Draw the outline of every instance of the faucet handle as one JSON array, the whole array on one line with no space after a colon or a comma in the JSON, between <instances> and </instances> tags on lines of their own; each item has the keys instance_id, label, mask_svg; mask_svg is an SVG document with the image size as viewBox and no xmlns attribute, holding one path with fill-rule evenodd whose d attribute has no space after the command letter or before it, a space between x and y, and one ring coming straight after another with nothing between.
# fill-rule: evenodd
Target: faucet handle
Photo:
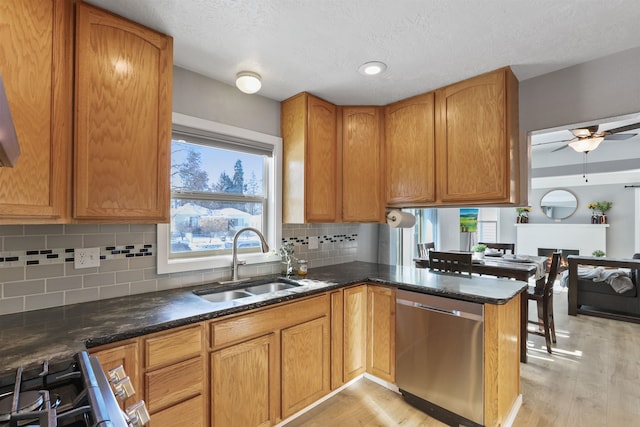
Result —
<instances>
[{"instance_id":1,"label":"faucet handle","mask_svg":"<svg viewBox=\"0 0 640 427\"><path fill-rule=\"evenodd\" d=\"M248 262L245 260L238 260L237 263L237 265L244 265Z\"/></svg>"}]
</instances>

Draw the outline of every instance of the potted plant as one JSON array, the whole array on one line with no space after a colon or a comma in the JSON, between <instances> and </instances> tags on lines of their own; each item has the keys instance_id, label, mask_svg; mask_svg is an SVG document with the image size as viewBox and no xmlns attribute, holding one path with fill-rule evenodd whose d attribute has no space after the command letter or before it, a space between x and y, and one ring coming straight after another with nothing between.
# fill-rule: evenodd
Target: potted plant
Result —
<instances>
[{"instance_id":1,"label":"potted plant","mask_svg":"<svg viewBox=\"0 0 640 427\"><path fill-rule=\"evenodd\" d=\"M518 214L517 219L517 223L528 223L528 214L532 208L528 207L517 207L516 210Z\"/></svg>"},{"instance_id":2,"label":"potted plant","mask_svg":"<svg viewBox=\"0 0 640 427\"><path fill-rule=\"evenodd\" d=\"M612 207L612 202L608 201L599 201L597 202L588 203L587 207L592 210L592 217L591 222L594 224L607 224L607 218L605 213Z\"/></svg>"},{"instance_id":3,"label":"potted plant","mask_svg":"<svg viewBox=\"0 0 640 427\"><path fill-rule=\"evenodd\" d=\"M596 250L592 252L592 255L595 257L604 257L606 253L601 250Z\"/></svg>"},{"instance_id":4,"label":"potted plant","mask_svg":"<svg viewBox=\"0 0 640 427\"><path fill-rule=\"evenodd\" d=\"M471 247L471 248L473 259L484 259L485 251L487 247L486 245L482 244L478 244Z\"/></svg>"}]
</instances>

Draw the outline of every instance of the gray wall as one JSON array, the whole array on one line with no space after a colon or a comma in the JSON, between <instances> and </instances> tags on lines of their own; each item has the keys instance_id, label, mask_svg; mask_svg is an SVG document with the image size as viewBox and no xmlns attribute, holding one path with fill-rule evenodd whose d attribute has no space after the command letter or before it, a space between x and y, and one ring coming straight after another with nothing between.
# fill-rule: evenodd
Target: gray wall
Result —
<instances>
[{"instance_id":1,"label":"gray wall","mask_svg":"<svg viewBox=\"0 0 640 427\"><path fill-rule=\"evenodd\" d=\"M520 121L521 137L525 139L528 132L640 112L640 47L520 82ZM565 221L573 223L588 223L590 213L585 205L592 201L609 200L615 203L608 216L611 224L607 232L608 255L612 256L629 257L634 251L634 227L640 226L634 222L633 194L621 185L603 186L565 187L577 195L579 201L578 212ZM501 210L500 238L504 241L515 241L515 209L505 208ZM529 203L532 207L531 222L551 222L538 209L540 198L549 189L529 190Z\"/></svg>"},{"instance_id":2,"label":"gray wall","mask_svg":"<svg viewBox=\"0 0 640 427\"><path fill-rule=\"evenodd\" d=\"M173 111L179 113L276 136L280 136L280 102L254 94L252 95L244 94L236 88L193 72L174 66L173 83Z\"/></svg>"}]
</instances>

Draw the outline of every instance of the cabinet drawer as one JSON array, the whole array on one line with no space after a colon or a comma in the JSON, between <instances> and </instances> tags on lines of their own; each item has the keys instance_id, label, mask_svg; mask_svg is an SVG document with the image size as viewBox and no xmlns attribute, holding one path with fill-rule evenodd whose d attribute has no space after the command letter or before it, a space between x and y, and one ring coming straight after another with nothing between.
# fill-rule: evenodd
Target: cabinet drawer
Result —
<instances>
[{"instance_id":1,"label":"cabinet drawer","mask_svg":"<svg viewBox=\"0 0 640 427\"><path fill-rule=\"evenodd\" d=\"M271 309L236 317L232 319L212 324L210 331L212 346L215 348L263 335L271 331L277 330L311 320L324 316L329 314L329 294L324 294L306 300Z\"/></svg>"},{"instance_id":2,"label":"cabinet drawer","mask_svg":"<svg viewBox=\"0 0 640 427\"><path fill-rule=\"evenodd\" d=\"M201 354L203 350L203 327L201 323L188 328L147 339L145 343L146 355L146 368L153 368L181 361Z\"/></svg>"},{"instance_id":3,"label":"cabinet drawer","mask_svg":"<svg viewBox=\"0 0 640 427\"><path fill-rule=\"evenodd\" d=\"M204 367L202 357L196 357L196 358L157 370L146 374L145 379L147 403L151 413L181 401L187 398L195 396L203 392Z\"/></svg>"},{"instance_id":4,"label":"cabinet drawer","mask_svg":"<svg viewBox=\"0 0 640 427\"><path fill-rule=\"evenodd\" d=\"M186 401L156 413L151 418L149 427L205 427L204 416L204 398L200 395Z\"/></svg>"}]
</instances>

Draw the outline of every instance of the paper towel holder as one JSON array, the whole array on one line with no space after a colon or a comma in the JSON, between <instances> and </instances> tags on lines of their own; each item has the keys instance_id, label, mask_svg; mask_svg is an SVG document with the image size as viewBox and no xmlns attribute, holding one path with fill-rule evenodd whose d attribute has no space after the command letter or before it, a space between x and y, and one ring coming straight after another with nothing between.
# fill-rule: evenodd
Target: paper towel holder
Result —
<instances>
[{"instance_id":1,"label":"paper towel holder","mask_svg":"<svg viewBox=\"0 0 640 427\"><path fill-rule=\"evenodd\" d=\"M416 219L414 215L410 213L404 212L397 210L391 210L386 213L386 221L388 225L394 228L409 228L414 226Z\"/></svg>"}]
</instances>

